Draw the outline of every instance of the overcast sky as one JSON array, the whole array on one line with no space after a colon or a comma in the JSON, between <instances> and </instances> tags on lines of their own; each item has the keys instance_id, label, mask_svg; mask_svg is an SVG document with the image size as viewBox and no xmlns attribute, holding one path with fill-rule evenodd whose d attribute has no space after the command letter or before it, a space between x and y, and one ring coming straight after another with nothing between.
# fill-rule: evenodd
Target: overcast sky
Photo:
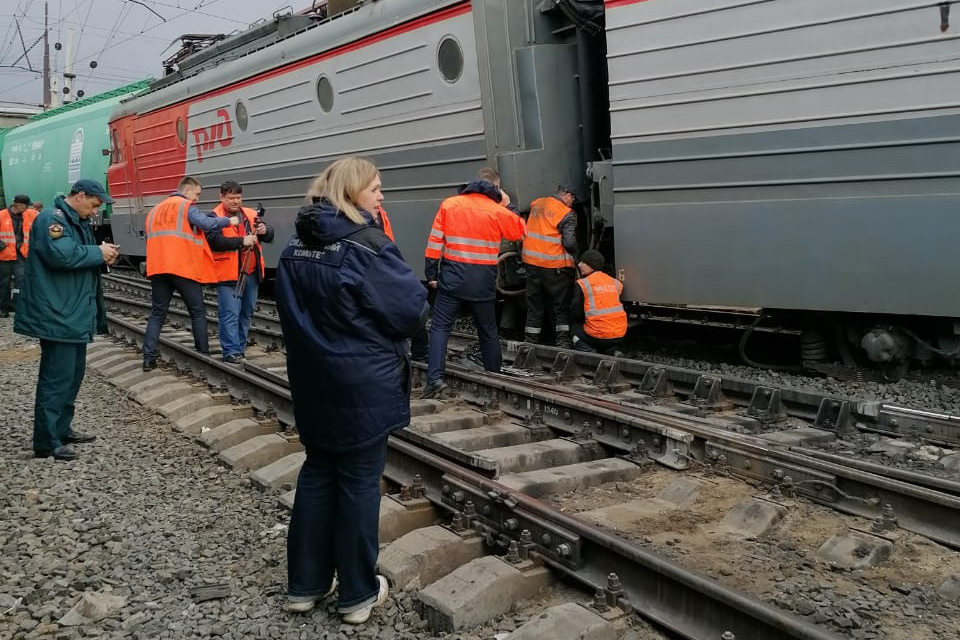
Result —
<instances>
[{"instance_id":1,"label":"overcast sky","mask_svg":"<svg viewBox=\"0 0 960 640\"><path fill-rule=\"evenodd\" d=\"M70 29L74 30L76 47L75 88L90 96L140 79L162 76L162 61L179 50L179 36L183 34L229 33L244 29L260 19L271 18L274 11L292 8L298 10L311 6L310 0L122 0L1 0L0 6L0 64L0 103L42 104L44 5L48 7L50 55L52 72L60 75L61 88ZM62 49L58 52L53 45L62 42ZM92 60L97 63L96 69L89 66Z\"/></svg>"}]
</instances>

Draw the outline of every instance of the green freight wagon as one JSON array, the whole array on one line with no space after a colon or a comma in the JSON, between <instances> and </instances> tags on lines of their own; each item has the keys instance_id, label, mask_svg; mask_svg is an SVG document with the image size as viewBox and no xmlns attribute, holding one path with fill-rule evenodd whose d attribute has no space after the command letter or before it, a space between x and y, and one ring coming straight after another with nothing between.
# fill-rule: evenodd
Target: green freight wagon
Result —
<instances>
[{"instance_id":1,"label":"green freight wagon","mask_svg":"<svg viewBox=\"0 0 960 640\"><path fill-rule=\"evenodd\" d=\"M110 160L109 117L121 100L148 87L150 80L143 80L33 116L25 124L6 131L2 143L2 175L3 191L7 193L23 193L47 206L52 205L54 198L67 192L71 184L82 177L97 180L106 185L106 173ZM108 205L103 211L104 219L109 218L110 210Z\"/></svg>"}]
</instances>

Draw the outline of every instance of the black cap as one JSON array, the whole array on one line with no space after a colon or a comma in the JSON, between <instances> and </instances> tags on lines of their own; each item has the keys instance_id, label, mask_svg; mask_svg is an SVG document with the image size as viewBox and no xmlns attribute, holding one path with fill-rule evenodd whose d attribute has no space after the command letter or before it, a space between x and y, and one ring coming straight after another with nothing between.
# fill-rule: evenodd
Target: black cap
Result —
<instances>
[{"instance_id":1,"label":"black cap","mask_svg":"<svg viewBox=\"0 0 960 640\"><path fill-rule=\"evenodd\" d=\"M98 181L87 179L81 179L74 183L71 189L71 193L77 193L82 192L87 195L97 197L105 203L110 204L115 202L107 193L104 187Z\"/></svg>"},{"instance_id":2,"label":"black cap","mask_svg":"<svg viewBox=\"0 0 960 640\"><path fill-rule=\"evenodd\" d=\"M597 250L590 249L584 252L580 257L580 261L597 271L602 270L605 264L605 257Z\"/></svg>"},{"instance_id":3,"label":"black cap","mask_svg":"<svg viewBox=\"0 0 960 640\"><path fill-rule=\"evenodd\" d=\"M21 194L17 194L13 199L13 203L19 204L23 204L29 206L33 203L29 196Z\"/></svg>"},{"instance_id":4,"label":"black cap","mask_svg":"<svg viewBox=\"0 0 960 640\"><path fill-rule=\"evenodd\" d=\"M571 184L566 182L561 182L557 184L557 193L569 193L575 195L575 190Z\"/></svg>"}]
</instances>

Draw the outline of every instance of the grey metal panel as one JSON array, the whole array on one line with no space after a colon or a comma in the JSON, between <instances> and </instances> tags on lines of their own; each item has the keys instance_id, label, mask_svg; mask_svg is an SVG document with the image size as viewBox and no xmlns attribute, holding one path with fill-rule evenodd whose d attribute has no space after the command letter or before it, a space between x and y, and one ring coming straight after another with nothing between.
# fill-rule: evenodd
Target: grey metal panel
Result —
<instances>
[{"instance_id":1,"label":"grey metal panel","mask_svg":"<svg viewBox=\"0 0 960 640\"><path fill-rule=\"evenodd\" d=\"M126 113L144 113L180 102L193 96L200 96L217 88L229 86L277 67L280 62L293 62L314 56L319 53L332 50L378 32L450 6L461 4L464 0L391 0L387 2L371 2L355 11L311 28L248 55L225 61L196 75L123 104L113 117L118 117Z\"/></svg>"},{"instance_id":2,"label":"grey metal panel","mask_svg":"<svg viewBox=\"0 0 960 640\"><path fill-rule=\"evenodd\" d=\"M719 129L785 126L842 118L894 117L927 109L960 108L960 63L955 55L957 34L940 34L939 8L916 0L783 0L755 3L716 3L688 1L636 3L608 11L608 41L610 60L611 109L614 140L715 131Z\"/></svg>"},{"instance_id":3,"label":"grey metal panel","mask_svg":"<svg viewBox=\"0 0 960 640\"><path fill-rule=\"evenodd\" d=\"M674 0L624 5L607 10L614 171L616 264L624 277L626 298L654 302L948 316L960 316L960 265L950 236L960 205L960 67L956 32L941 33L938 6L916 0L809 0L743 1Z\"/></svg>"},{"instance_id":4,"label":"grey metal panel","mask_svg":"<svg viewBox=\"0 0 960 640\"><path fill-rule=\"evenodd\" d=\"M473 4L488 155L494 160L501 174L503 186L513 197L516 204L523 210L533 199L553 192L558 180L580 185L584 180L583 154L580 136L576 48L565 39L574 33L556 30L557 23L541 10L540 0L474 0Z\"/></svg>"},{"instance_id":5,"label":"grey metal panel","mask_svg":"<svg viewBox=\"0 0 960 640\"><path fill-rule=\"evenodd\" d=\"M728 202L684 202L672 204L618 205L616 213L616 247L618 261L627 299L653 302L947 316L960 316L960 258L953 235L944 231L956 228L957 198L952 195L911 195L869 198L838 198Z\"/></svg>"}]
</instances>

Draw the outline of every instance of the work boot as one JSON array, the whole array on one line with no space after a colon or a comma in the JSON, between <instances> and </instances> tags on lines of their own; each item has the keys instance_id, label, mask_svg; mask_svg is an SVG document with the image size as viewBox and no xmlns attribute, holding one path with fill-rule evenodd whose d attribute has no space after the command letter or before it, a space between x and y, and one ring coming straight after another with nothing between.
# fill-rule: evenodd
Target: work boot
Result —
<instances>
[{"instance_id":1,"label":"work boot","mask_svg":"<svg viewBox=\"0 0 960 640\"><path fill-rule=\"evenodd\" d=\"M73 449L67 446L62 445L52 450L34 450L34 458L43 458L52 457L56 460L61 461L71 461L77 459L77 454Z\"/></svg>"},{"instance_id":2,"label":"work boot","mask_svg":"<svg viewBox=\"0 0 960 640\"><path fill-rule=\"evenodd\" d=\"M557 347L565 349L572 349L573 345L569 333L565 332L557 332L555 343Z\"/></svg>"},{"instance_id":3,"label":"work boot","mask_svg":"<svg viewBox=\"0 0 960 640\"><path fill-rule=\"evenodd\" d=\"M539 342L539 337L531 334L525 334L524 337L524 342L532 344L538 344Z\"/></svg>"},{"instance_id":4,"label":"work boot","mask_svg":"<svg viewBox=\"0 0 960 640\"><path fill-rule=\"evenodd\" d=\"M95 441L97 436L90 434L86 434L79 432L71 431L68 435L61 439L64 444L87 443Z\"/></svg>"},{"instance_id":5,"label":"work boot","mask_svg":"<svg viewBox=\"0 0 960 640\"><path fill-rule=\"evenodd\" d=\"M431 399L439 397L448 386L441 380L436 380L428 383L425 387L421 395L421 399Z\"/></svg>"},{"instance_id":6,"label":"work boot","mask_svg":"<svg viewBox=\"0 0 960 640\"><path fill-rule=\"evenodd\" d=\"M143 366L142 367L143 371L148 372L153 370L157 368L157 363L155 359L149 359L145 358L143 362Z\"/></svg>"},{"instance_id":7,"label":"work boot","mask_svg":"<svg viewBox=\"0 0 960 640\"><path fill-rule=\"evenodd\" d=\"M585 341L575 337L573 339L573 348L577 351L589 353L597 353L597 350Z\"/></svg>"}]
</instances>

